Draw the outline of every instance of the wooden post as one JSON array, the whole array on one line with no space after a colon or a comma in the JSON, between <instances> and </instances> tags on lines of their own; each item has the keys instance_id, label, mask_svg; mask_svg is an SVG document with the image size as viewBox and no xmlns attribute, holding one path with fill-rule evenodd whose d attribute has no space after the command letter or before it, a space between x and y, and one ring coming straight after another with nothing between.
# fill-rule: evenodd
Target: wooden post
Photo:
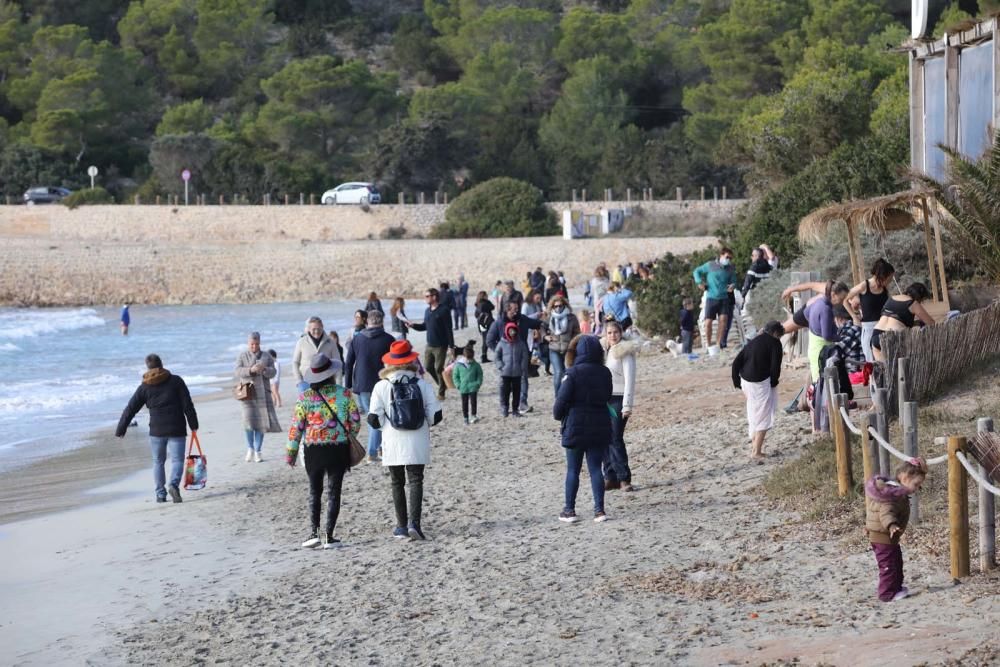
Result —
<instances>
[{"instance_id":1,"label":"wooden post","mask_svg":"<svg viewBox=\"0 0 1000 667\"><path fill-rule=\"evenodd\" d=\"M933 250L933 243L931 233L931 227L930 216L927 204L926 197L920 197L920 202L924 225L924 234L925 248L928 260L928 276L933 299L936 301L940 301L936 271L934 266L935 262L935 256Z\"/></svg>"},{"instance_id":2,"label":"wooden post","mask_svg":"<svg viewBox=\"0 0 1000 667\"><path fill-rule=\"evenodd\" d=\"M134 205L139 206L141 203L140 199L140 195L136 194L134 197Z\"/></svg>"},{"instance_id":3,"label":"wooden post","mask_svg":"<svg viewBox=\"0 0 1000 667\"><path fill-rule=\"evenodd\" d=\"M443 192L443 203L444 205L448 205L448 194L445 190L445 192Z\"/></svg>"},{"instance_id":4,"label":"wooden post","mask_svg":"<svg viewBox=\"0 0 1000 667\"><path fill-rule=\"evenodd\" d=\"M906 401L904 405L900 418L903 434L903 452L910 457L918 457L918 451L917 402ZM919 511L918 494L912 494L909 499L910 509L910 522L915 524L920 520Z\"/></svg>"},{"instance_id":5,"label":"wooden post","mask_svg":"<svg viewBox=\"0 0 1000 667\"><path fill-rule=\"evenodd\" d=\"M581 203L586 203L587 199L587 190L582 188L581 193Z\"/></svg>"},{"instance_id":6,"label":"wooden post","mask_svg":"<svg viewBox=\"0 0 1000 667\"><path fill-rule=\"evenodd\" d=\"M224 201L224 195L219 195L219 206L223 206L225 202Z\"/></svg>"},{"instance_id":7,"label":"wooden post","mask_svg":"<svg viewBox=\"0 0 1000 667\"><path fill-rule=\"evenodd\" d=\"M435 189L434 196L434 204L439 206L440 202L440 191L436 190Z\"/></svg>"},{"instance_id":8,"label":"wooden post","mask_svg":"<svg viewBox=\"0 0 1000 667\"><path fill-rule=\"evenodd\" d=\"M835 395L833 405L835 412L831 417L831 430L834 434L838 477L838 495L843 498L849 495L853 487L853 476L849 435L846 425L840 412L840 408L846 406L847 402L846 394Z\"/></svg>"},{"instance_id":9,"label":"wooden post","mask_svg":"<svg viewBox=\"0 0 1000 667\"><path fill-rule=\"evenodd\" d=\"M705 199L705 186L701 186L700 191L700 198L703 202Z\"/></svg>"},{"instance_id":10,"label":"wooden post","mask_svg":"<svg viewBox=\"0 0 1000 667\"><path fill-rule=\"evenodd\" d=\"M577 198L577 191L574 187L574 189L572 189L572 203L576 204Z\"/></svg>"},{"instance_id":11,"label":"wooden post","mask_svg":"<svg viewBox=\"0 0 1000 667\"><path fill-rule=\"evenodd\" d=\"M311 205L315 205L315 194L310 192L309 197L309 204Z\"/></svg>"},{"instance_id":12,"label":"wooden post","mask_svg":"<svg viewBox=\"0 0 1000 667\"><path fill-rule=\"evenodd\" d=\"M156 195L155 200L155 205L159 206L161 203L160 199L161 201L160 195Z\"/></svg>"},{"instance_id":13,"label":"wooden post","mask_svg":"<svg viewBox=\"0 0 1000 667\"><path fill-rule=\"evenodd\" d=\"M626 202L630 207L631 197L631 188L626 188Z\"/></svg>"},{"instance_id":14,"label":"wooden post","mask_svg":"<svg viewBox=\"0 0 1000 667\"><path fill-rule=\"evenodd\" d=\"M299 204L300 206L304 205L305 201L305 197L304 193L299 192Z\"/></svg>"},{"instance_id":15,"label":"wooden post","mask_svg":"<svg viewBox=\"0 0 1000 667\"><path fill-rule=\"evenodd\" d=\"M719 193L718 186L713 186L713 201L717 202L719 197Z\"/></svg>"},{"instance_id":16,"label":"wooden post","mask_svg":"<svg viewBox=\"0 0 1000 667\"><path fill-rule=\"evenodd\" d=\"M966 437L948 437L948 500L950 531L950 549L951 577L956 581L969 575L970 571L968 510L967 474L956 454L966 450Z\"/></svg>"},{"instance_id":17,"label":"wooden post","mask_svg":"<svg viewBox=\"0 0 1000 667\"><path fill-rule=\"evenodd\" d=\"M400 205L404 205L405 203L405 196L403 192L399 192L398 195L398 204Z\"/></svg>"},{"instance_id":18,"label":"wooden post","mask_svg":"<svg viewBox=\"0 0 1000 667\"><path fill-rule=\"evenodd\" d=\"M897 376L898 411L897 416L899 420L902 420L902 416L905 409L905 403L909 400L909 396L907 376L907 359L903 357L897 360L898 369Z\"/></svg>"},{"instance_id":19,"label":"wooden post","mask_svg":"<svg viewBox=\"0 0 1000 667\"><path fill-rule=\"evenodd\" d=\"M419 194L419 204L424 206L425 202L425 194L422 190Z\"/></svg>"},{"instance_id":20,"label":"wooden post","mask_svg":"<svg viewBox=\"0 0 1000 667\"><path fill-rule=\"evenodd\" d=\"M727 199L727 188L726 186L722 186L722 199L725 200Z\"/></svg>"},{"instance_id":21,"label":"wooden post","mask_svg":"<svg viewBox=\"0 0 1000 667\"><path fill-rule=\"evenodd\" d=\"M996 550L995 519L995 498L991 492L984 488L979 487L979 529L980 563L981 571L986 572L996 568L995 554ZM989 418L979 418L977 422L977 433L994 432L993 420ZM984 479L989 479L986 469L980 463L979 472Z\"/></svg>"},{"instance_id":22,"label":"wooden post","mask_svg":"<svg viewBox=\"0 0 1000 667\"><path fill-rule=\"evenodd\" d=\"M887 400L887 390L880 388L876 388L872 394L874 403L876 407L876 429L880 436L887 442L889 435L888 418L886 406ZM878 453L879 471L882 476L889 477L891 468L890 455L884 448L878 445Z\"/></svg>"},{"instance_id":23,"label":"wooden post","mask_svg":"<svg viewBox=\"0 0 1000 667\"><path fill-rule=\"evenodd\" d=\"M5 195L5 205L10 206L11 204L11 198L9 195Z\"/></svg>"},{"instance_id":24,"label":"wooden post","mask_svg":"<svg viewBox=\"0 0 1000 667\"><path fill-rule=\"evenodd\" d=\"M858 242L857 233L854 225L849 222L846 224L848 237L849 254L852 276L853 281L857 284L864 280L861 265L861 261L857 250L859 246Z\"/></svg>"},{"instance_id":25,"label":"wooden post","mask_svg":"<svg viewBox=\"0 0 1000 667\"><path fill-rule=\"evenodd\" d=\"M872 477L878 472L877 468L878 462L878 444L870 434L869 428L875 426L875 415L871 412L866 411L861 413L861 422L860 426L862 432L861 439L863 463L863 470L864 480L866 481Z\"/></svg>"}]
</instances>

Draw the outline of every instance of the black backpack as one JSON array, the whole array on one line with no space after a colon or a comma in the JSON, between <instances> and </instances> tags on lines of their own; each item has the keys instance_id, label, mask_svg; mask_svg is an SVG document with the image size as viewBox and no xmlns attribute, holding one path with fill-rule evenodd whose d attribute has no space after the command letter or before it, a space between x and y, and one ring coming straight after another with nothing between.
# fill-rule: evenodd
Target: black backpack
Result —
<instances>
[{"instance_id":1,"label":"black backpack","mask_svg":"<svg viewBox=\"0 0 1000 667\"><path fill-rule=\"evenodd\" d=\"M424 424L426 417L423 400L418 378L403 378L396 382L391 384L391 409L389 413L390 422L395 429L402 430L414 430L419 428Z\"/></svg>"}]
</instances>

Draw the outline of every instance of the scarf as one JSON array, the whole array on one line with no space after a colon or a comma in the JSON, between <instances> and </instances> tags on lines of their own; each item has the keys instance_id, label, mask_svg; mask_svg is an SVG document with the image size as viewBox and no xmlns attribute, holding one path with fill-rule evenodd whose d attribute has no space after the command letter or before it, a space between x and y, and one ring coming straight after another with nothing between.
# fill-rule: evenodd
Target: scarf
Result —
<instances>
[{"instance_id":1,"label":"scarf","mask_svg":"<svg viewBox=\"0 0 1000 667\"><path fill-rule=\"evenodd\" d=\"M558 313L554 310L550 312L549 326L552 334L555 335L561 335L567 333L568 329L568 319L570 312L568 308L561 313Z\"/></svg>"}]
</instances>

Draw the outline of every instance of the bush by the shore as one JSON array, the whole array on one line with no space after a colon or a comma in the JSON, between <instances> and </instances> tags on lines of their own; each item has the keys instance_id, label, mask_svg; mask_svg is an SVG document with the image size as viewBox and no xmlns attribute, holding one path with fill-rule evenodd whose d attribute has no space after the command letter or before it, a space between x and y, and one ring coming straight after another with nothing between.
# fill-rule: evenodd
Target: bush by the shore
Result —
<instances>
[{"instance_id":1,"label":"bush by the shore","mask_svg":"<svg viewBox=\"0 0 1000 667\"><path fill-rule=\"evenodd\" d=\"M506 177L500 177L485 182L460 195L448 208L445 222L435 227L431 233L432 238L490 238L558 235L559 231L553 212L546 207L541 192L529 183Z\"/></svg>"},{"instance_id":2,"label":"bush by the shore","mask_svg":"<svg viewBox=\"0 0 1000 667\"><path fill-rule=\"evenodd\" d=\"M71 209L84 205L111 204L115 202L114 197L105 189L99 186L92 188L79 190L61 200L61 203Z\"/></svg>"},{"instance_id":3,"label":"bush by the shore","mask_svg":"<svg viewBox=\"0 0 1000 667\"><path fill-rule=\"evenodd\" d=\"M696 267L718 256L718 247L708 247L703 250L691 254L679 256L668 253L658 260L654 269L652 278L647 281L636 281L631 285L636 291L638 324L646 333L674 337L679 335L679 312L684 298L689 297L694 300L696 309L701 296L700 292L694 283L693 272Z\"/></svg>"}]
</instances>

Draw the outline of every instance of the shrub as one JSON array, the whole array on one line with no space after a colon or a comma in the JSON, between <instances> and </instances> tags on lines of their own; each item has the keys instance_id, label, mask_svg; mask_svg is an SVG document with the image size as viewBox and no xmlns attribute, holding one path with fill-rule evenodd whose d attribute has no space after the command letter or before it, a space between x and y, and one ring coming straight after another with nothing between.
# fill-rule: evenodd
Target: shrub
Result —
<instances>
[{"instance_id":1,"label":"shrub","mask_svg":"<svg viewBox=\"0 0 1000 667\"><path fill-rule=\"evenodd\" d=\"M60 201L71 210L83 205L113 204L115 201L111 194L102 187L97 186L93 188L78 190Z\"/></svg>"},{"instance_id":2,"label":"shrub","mask_svg":"<svg viewBox=\"0 0 1000 667\"><path fill-rule=\"evenodd\" d=\"M445 222L434 228L431 234L432 238L487 238L555 235L559 233L554 214L545 204L540 191L528 183L505 177L500 177L485 182L460 195L447 209Z\"/></svg>"},{"instance_id":3,"label":"shrub","mask_svg":"<svg viewBox=\"0 0 1000 667\"><path fill-rule=\"evenodd\" d=\"M645 332L673 337L679 334L679 312L684 297L691 297L695 302L696 310L700 296L700 292L694 283L693 274L694 269L701 264L718 256L718 248L708 247L691 255L678 256L668 253L656 262L651 280L635 282L632 286L636 292L637 311L637 323Z\"/></svg>"}]
</instances>

